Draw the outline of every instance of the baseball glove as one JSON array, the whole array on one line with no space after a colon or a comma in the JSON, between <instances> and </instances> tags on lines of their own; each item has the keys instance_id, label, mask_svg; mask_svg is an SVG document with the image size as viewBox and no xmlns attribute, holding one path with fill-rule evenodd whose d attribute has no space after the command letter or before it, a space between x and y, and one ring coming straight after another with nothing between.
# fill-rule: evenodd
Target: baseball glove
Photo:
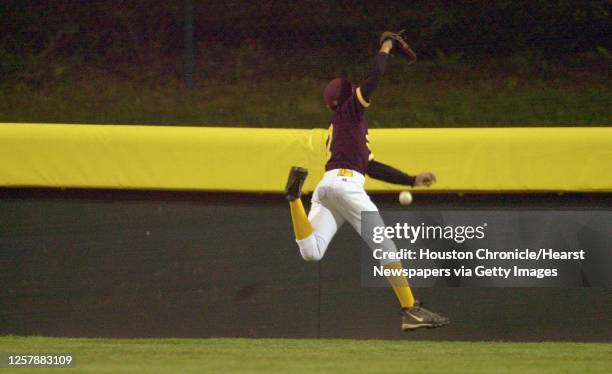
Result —
<instances>
[{"instance_id":1,"label":"baseball glove","mask_svg":"<svg viewBox=\"0 0 612 374\"><path fill-rule=\"evenodd\" d=\"M396 33L390 31L386 31L382 33L379 41L380 45L385 41L389 39L393 41L393 47L397 50L407 58L408 58L410 65L416 61L417 57L415 53L401 35L405 31L403 30Z\"/></svg>"}]
</instances>

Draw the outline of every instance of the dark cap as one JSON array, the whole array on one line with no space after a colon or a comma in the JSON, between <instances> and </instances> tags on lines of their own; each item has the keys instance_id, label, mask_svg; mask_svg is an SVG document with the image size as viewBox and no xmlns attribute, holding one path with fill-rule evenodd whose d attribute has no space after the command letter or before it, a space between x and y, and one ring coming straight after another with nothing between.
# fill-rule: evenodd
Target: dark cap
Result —
<instances>
[{"instance_id":1,"label":"dark cap","mask_svg":"<svg viewBox=\"0 0 612 374\"><path fill-rule=\"evenodd\" d=\"M324 99L326 104L330 109L335 110L340 105L349 97L351 96L352 90L352 85L347 79L343 78L336 78L329 82L325 88L324 93Z\"/></svg>"}]
</instances>

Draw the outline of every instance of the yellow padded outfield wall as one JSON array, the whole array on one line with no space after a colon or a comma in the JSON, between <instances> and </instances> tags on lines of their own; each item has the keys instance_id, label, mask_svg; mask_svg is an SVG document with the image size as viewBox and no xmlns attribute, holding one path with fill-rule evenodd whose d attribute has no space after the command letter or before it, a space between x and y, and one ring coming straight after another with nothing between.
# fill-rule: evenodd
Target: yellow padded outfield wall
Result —
<instances>
[{"instance_id":1,"label":"yellow padded outfield wall","mask_svg":"<svg viewBox=\"0 0 612 374\"><path fill-rule=\"evenodd\" d=\"M324 173L326 129L301 130L281 129L100 125L18 124L0 124L0 187L23 187L154 189L263 192L282 192L290 165L306 166L311 172L304 189L310 192ZM466 128L444 129L370 129L370 139L375 158L413 174L422 171L433 171L438 177L438 183L430 191L446 192L457 191L589 191L612 192L612 127L584 128ZM404 188L369 179L366 188L370 191L396 191Z\"/></svg>"}]
</instances>

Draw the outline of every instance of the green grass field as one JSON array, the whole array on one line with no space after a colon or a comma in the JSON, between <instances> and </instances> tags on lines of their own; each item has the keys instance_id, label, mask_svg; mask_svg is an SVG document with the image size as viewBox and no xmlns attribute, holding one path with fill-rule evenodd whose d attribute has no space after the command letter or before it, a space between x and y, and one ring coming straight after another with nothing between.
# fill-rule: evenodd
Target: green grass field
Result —
<instances>
[{"instance_id":1,"label":"green grass field","mask_svg":"<svg viewBox=\"0 0 612 374\"><path fill-rule=\"evenodd\" d=\"M516 372L537 373L612 373L612 344L560 343L444 342L411 341L280 339L134 339L127 340L24 337L10 337L0 337L0 352L52 352L73 353L76 358L76 367L69 372L139 372L143 373L232 372L268 373L272 372L293 373L321 372L338 373L391 373L395 372L460 373L512 373ZM57 369L14 369L18 373L32 372L41 373ZM0 369L4 373L11 370Z\"/></svg>"}]
</instances>

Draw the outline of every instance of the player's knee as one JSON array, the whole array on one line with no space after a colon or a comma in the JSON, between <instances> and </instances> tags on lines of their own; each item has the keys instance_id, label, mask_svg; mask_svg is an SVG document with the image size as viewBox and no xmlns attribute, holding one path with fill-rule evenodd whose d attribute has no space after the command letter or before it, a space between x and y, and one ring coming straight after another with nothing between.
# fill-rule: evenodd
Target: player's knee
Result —
<instances>
[{"instance_id":1,"label":"player's knee","mask_svg":"<svg viewBox=\"0 0 612 374\"><path fill-rule=\"evenodd\" d=\"M315 262L321 260L325 253L327 246L327 241L323 238L315 233L310 236L302 240L297 240L300 250L301 255L304 260L311 262Z\"/></svg>"},{"instance_id":2,"label":"player's knee","mask_svg":"<svg viewBox=\"0 0 612 374\"><path fill-rule=\"evenodd\" d=\"M302 250L301 248L300 252L302 257L305 261L312 262L316 262L321 260L323 256L323 255L320 251L310 250Z\"/></svg>"}]
</instances>

